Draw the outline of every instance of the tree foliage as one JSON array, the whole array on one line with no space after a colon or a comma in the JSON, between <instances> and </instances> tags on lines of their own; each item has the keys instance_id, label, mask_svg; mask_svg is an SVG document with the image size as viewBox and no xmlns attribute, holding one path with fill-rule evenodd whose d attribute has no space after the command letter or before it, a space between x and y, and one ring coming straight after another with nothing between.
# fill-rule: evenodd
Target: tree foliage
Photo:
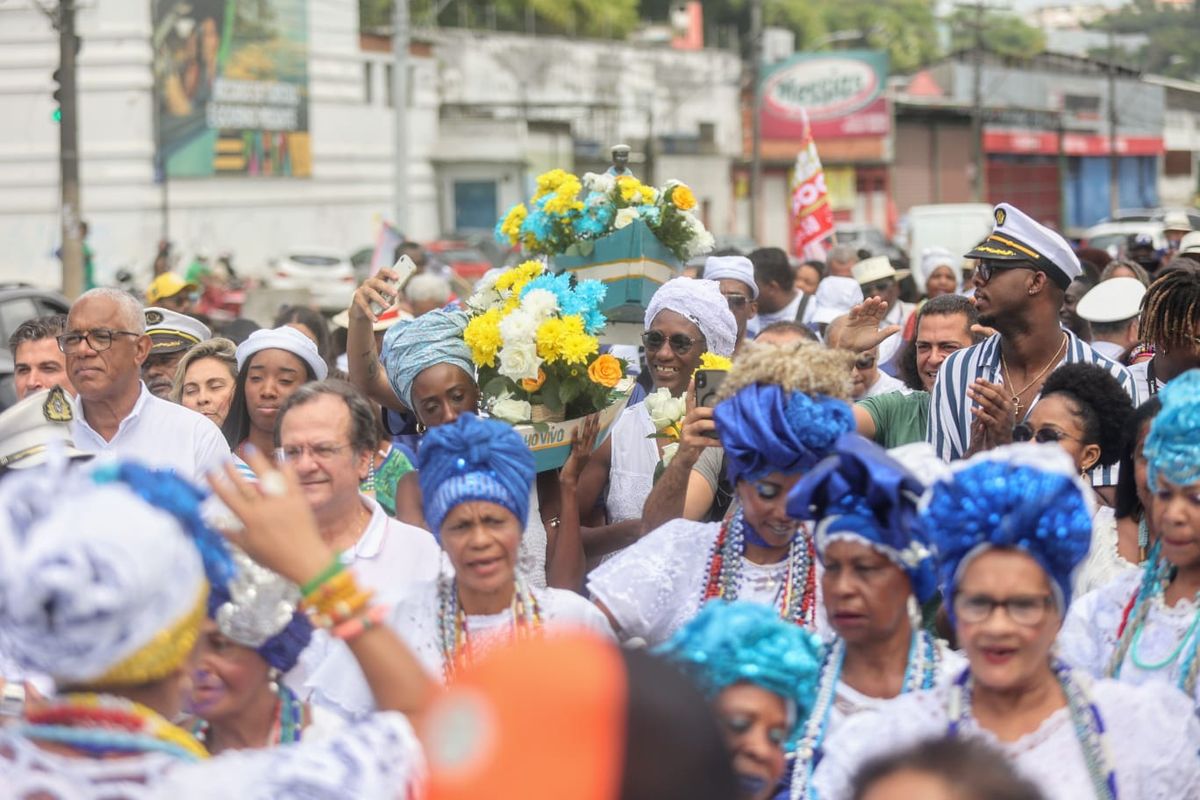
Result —
<instances>
[{"instance_id":1,"label":"tree foliage","mask_svg":"<svg viewBox=\"0 0 1200 800\"><path fill-rule=\"evenodd\" d=\"M640 22L638 0L453 0L444 4L433 0L410 0L410 17L414 26L466 27L510 31L529 31L541 34L578 35L596 38L622 38L634 30ZM393 0L359 0L360 28L367 30L390 28L393 11Z\"/></svg>"},{"instance_id":2,"label":"tree foliage","mask_svg":"<svg viewBox=\"0 0 1200 800\"><path fill-rule=\"evenodd\" d=\"M982 26L983 44L987 51L1007 56L1026 57L1038 54L1045 49L1045 36L1041 30L1028 24L1020 18L1012 14L992 11L985 12L982 18L972 9L959 8L950 16L951 32L951 50L956 51L976 48L977 27Z\"/></svg>"},{"instance_id":3,"label":"tree foliage","mask_svg":"<svg viewBox=\"0 0 1200 800\"><path fill-rule=\"evenodd\" d=\"M1097 22L1092 29L1105 31L1111 28L1116 34L1145 34L1147 44L1132 50L1117 46L1113 55L1117 62L1147 72L1188 80L1200 79L1200 52L1194 45L1200 35L1200 14L1191 8L1181 9L1167 6L1159 7L1151 0L1137 0ZM1108 48L1095 48L1091 54L1102 59L1108 55Z\"/></svg>"}]
</instances>

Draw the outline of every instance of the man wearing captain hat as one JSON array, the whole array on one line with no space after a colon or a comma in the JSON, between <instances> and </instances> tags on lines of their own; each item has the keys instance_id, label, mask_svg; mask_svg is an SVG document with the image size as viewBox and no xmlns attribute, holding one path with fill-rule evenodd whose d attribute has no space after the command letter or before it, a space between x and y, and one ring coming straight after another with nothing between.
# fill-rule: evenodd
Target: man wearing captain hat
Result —
<instances>
[{"instance_id":1,"label":"man wearing captain hat","mask_svg":"<svg viewBox=\"0 0 1200 800\"><path fill-rule=\"evenodd\" d=\"M1090 323L1093 336L1091 345L1094 350L1119 363L1126 352L1139 341L1139 319L1141 303L1147 288L1135 277L1115 277L1100 283L1081 298L1076 308L1076 315Z\"/></svg>"},{"instance_id":2,"label":"man wearing captain hat","mask_svg":"<svg viewBox=\"0 0 1200 800\"><path fill-rule=\"evenodd\" d=\"M142 379L152 394L166 399L172 388L177 366L186 352L194 346L211 338L211 332L209 328L194 318L165 308L151 307L144 309L146 333L151 339L151 351L142 367Z\"/></svg>"},{"instance_id":3,"label":"man wearing captain hat","mask_svg":"<svg viewBox=\"0 0 1200 800\"><path fill-rule=\"evenodd\" d=\"M910 270L896 270L886 256L875 256L858 261L852 268L852 275L861 287L864 298L877 297L887 303L887 312L880 324L880 328L896 326L903 331L915 306L901 301L899 282L910 274ZM894 377L898 372L898 363L904 340L899 332L884 340L879 346L878 365L883 371Z\"/></svg>"},{"instance_id":4,"label":"man wearing captain hat","mask_svg":"<svg viewBox=\"0 0 1200 800\"><path fill-rule=\"evenodd\" d=\"M75 448L70 429L73 412L70 400L62 388L56 387L32 393L19 402L0 414L0 478L9 470L36 467L46 462L52 452L58 447L67 458L89 458L90 455Z\"/></svg>"},{"instance_id":5,"label":"man wearing captain hat","mask_svg":"<svg viewBox=\"0 0 1200 800\"><path fill-rule=\"evenodd\" d=\"M1012 426L1024 420L1039 397L1045 378L1061 363L1092 363L1106 368L1132 397L1135 405L1141 400L1130 373L1060 326L1059 313L1067 287L1082 271L1078 258L1064 239L1006 202L995 206L993 232L964 257L979 260L973 281L980 323L998 332L980 343L953 353L941 365L931 399L928 440L945 460L955 459L1011 441ZM1115 483L1115 469L1107 468L1093 473L1093 484L1106 486Z\"/></svg>"}]
</instances>

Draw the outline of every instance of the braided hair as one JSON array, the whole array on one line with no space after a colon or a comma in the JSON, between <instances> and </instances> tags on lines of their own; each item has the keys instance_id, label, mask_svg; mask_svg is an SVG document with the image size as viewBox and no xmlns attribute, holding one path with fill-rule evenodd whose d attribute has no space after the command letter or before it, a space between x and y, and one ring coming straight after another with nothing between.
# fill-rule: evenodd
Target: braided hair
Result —
<instances>
[{"instance_id":1,"label":"braided hair","mask_svg":"<svg viewBox=\"0 0 1200 800\"><path fill-rule=\"evenodd\" d=\"M1151 284L1143 300L1140 327L1141 338L1146 342L1160 348L1192 348L1200 314L1200 271L1180 269L1172 269Z\"/></svg>"}]
</instances>

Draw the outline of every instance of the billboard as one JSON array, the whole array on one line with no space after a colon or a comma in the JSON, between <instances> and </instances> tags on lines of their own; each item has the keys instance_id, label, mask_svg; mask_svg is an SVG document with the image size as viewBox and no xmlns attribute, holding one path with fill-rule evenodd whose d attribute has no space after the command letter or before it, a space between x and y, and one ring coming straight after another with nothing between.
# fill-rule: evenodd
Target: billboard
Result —
<instances>
[{"instance_id":1,"label":"billboard","mask_svg":"<svg viewBox=\"0 0 1200 800\"><path fill-rule=\"evenodd\" d=\"M159 171L172 178L223 175L267 177L303 177L311 175L311 151L308 114L308 0L153 0L155 89L159 130Z\"/></svg>"},{"instance_id":2,"label":"billboard","mask_svg":"<svg viewBox=\"0 0 1200 800\"><path fill-rule=\"evenodd\" d=\"M762 82L761 127L763 139L803 140L811 123L811 135L818 140L833 138L887 135L891 129L891 111L883 94L888 70L888 55L881 51L836 51L825 53L798 54L765 70Z\"/></svg>"}]
</instances>

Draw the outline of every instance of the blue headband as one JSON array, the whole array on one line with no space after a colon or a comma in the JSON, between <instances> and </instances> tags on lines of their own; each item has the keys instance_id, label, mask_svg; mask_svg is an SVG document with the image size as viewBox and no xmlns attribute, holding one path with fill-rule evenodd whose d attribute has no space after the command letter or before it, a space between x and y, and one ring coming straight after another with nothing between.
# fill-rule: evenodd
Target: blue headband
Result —
<instances>
[{"instance_id":1,"label":"blue headband","mask_svg":"<svg viewBox=\"0 0 1200 800\"><path fill-rule=\"evenodd\" d=\"M1060 611L1065 612L1071 601L1071 575L1089 552L1092 534L1092 518L1080 487L1074 476L989 458L987 453L935 484L921 516L938 552L940 579L953 622L953 599L964 562L982 548L1016 548L1033 557L1049 577L1061 602ZM1039 445L1013 445L991 453L1015 452L1019 447L1031 452Z\"/></svg>"},{"instance_id":2,"label":"blue headband","mask_svg":"<svg viewBox=\"0 0 1200 800\"><path fill-rule=\"evenodd\" d=\"M468 318L463 311L440 309L428 312L412 320L401 320L390 327L385 334L382 346L382 359L389 382L397 396L408 409L414 410L411 395L413 382L421 372L432 366L444 363L459 367L474 380L475 370L470 351L463 338Z\"/></svg>"},{"instance_id":3,"label":"blue headband","mask_svg":"<svg viewBox=\"0 0 1200 800\"><path fill-rule=\"evenodd\" d=\"M1178 376L1167 384L1158 395L1162 403L1162 409L1154 419L1142 450L1148 461L1148 479L1151 489L1157 490L1160 476L1179 486L1189 486L1200 481L1200 369L1192 369Z\"/></svg>"},{"instance_id":4,"label":"blue headband","mask_svg":"<svg viewBox=\"0 0 1200 800\"><path fill-rule=\"evenodd\" d=\"M253 648L264 660L268 665L282 672L288 672L295 666L301 654L310 642L313 631L312 624L306 614L296 610L285 627L258 647ZM217 611L232 600L226 585L215 585L211 587L207 602L207 614L210 619L216 619Z\"/></svg>"},{"instance_id":5,"label":"blue headband","mask_svg":"<svg viewBox=\"0 0 1200 800\"><path fill-rule=\"evenodd\" d=\"M718 434L725 453L729 480L735 486L739 480L757 480L772 472L795 473L806 471L822 459L839 436L855 429L853 413L848 404L840 400L822 395L810 396L800 392L787 393L777 385L750 384L719 403L714 410Z\"/></svg>"},{"instance_id":6,"label":"blue headband","mask_svg":"<svg viewBox=\"0 0 1200 800\"><path fill-rule=\"evenodd\" d=\"M435 535L439 537L442 524L450 509L465 502L484 501L495 503L509 510L524 528L528 518L530 493L536 474L534 459L523 438L510 425L464 413L454 422L431 429L420 444L418 474L426 519Z\"/></svg>"},{"instance_id":7,"label":"blue headband","mask_svg":"<svg viewBox=\"0 0 1200 800\"><path fill-rule=\"evenodd\" d=\"M743 682L755 684L781 697L794 709L793 726L789 740L793 740L815 704L821 662L820 639L800 626L782 621L772 608L747 601L718 601L708 602L698 614L655 652L679 664L712 700L728 686Z\"/></svg>"},{"instance_id":8,"label":"blue headband","mask_svg":"<svg viewBox=\"0 0 1200 800\"><path fill-rule=\"evenodd\" d=\"M847 538L860 540L886 556L909 576L917 600L925 604L937 591L936 563L933 549L916 508L924 491L923 485L879 446L856 434L845 434L837 440L832 454L800 479L788 495L788 515L796 519L817 521L814 544L823 560L825 547L833 540Z\"/></svg>"}]
</instances>

